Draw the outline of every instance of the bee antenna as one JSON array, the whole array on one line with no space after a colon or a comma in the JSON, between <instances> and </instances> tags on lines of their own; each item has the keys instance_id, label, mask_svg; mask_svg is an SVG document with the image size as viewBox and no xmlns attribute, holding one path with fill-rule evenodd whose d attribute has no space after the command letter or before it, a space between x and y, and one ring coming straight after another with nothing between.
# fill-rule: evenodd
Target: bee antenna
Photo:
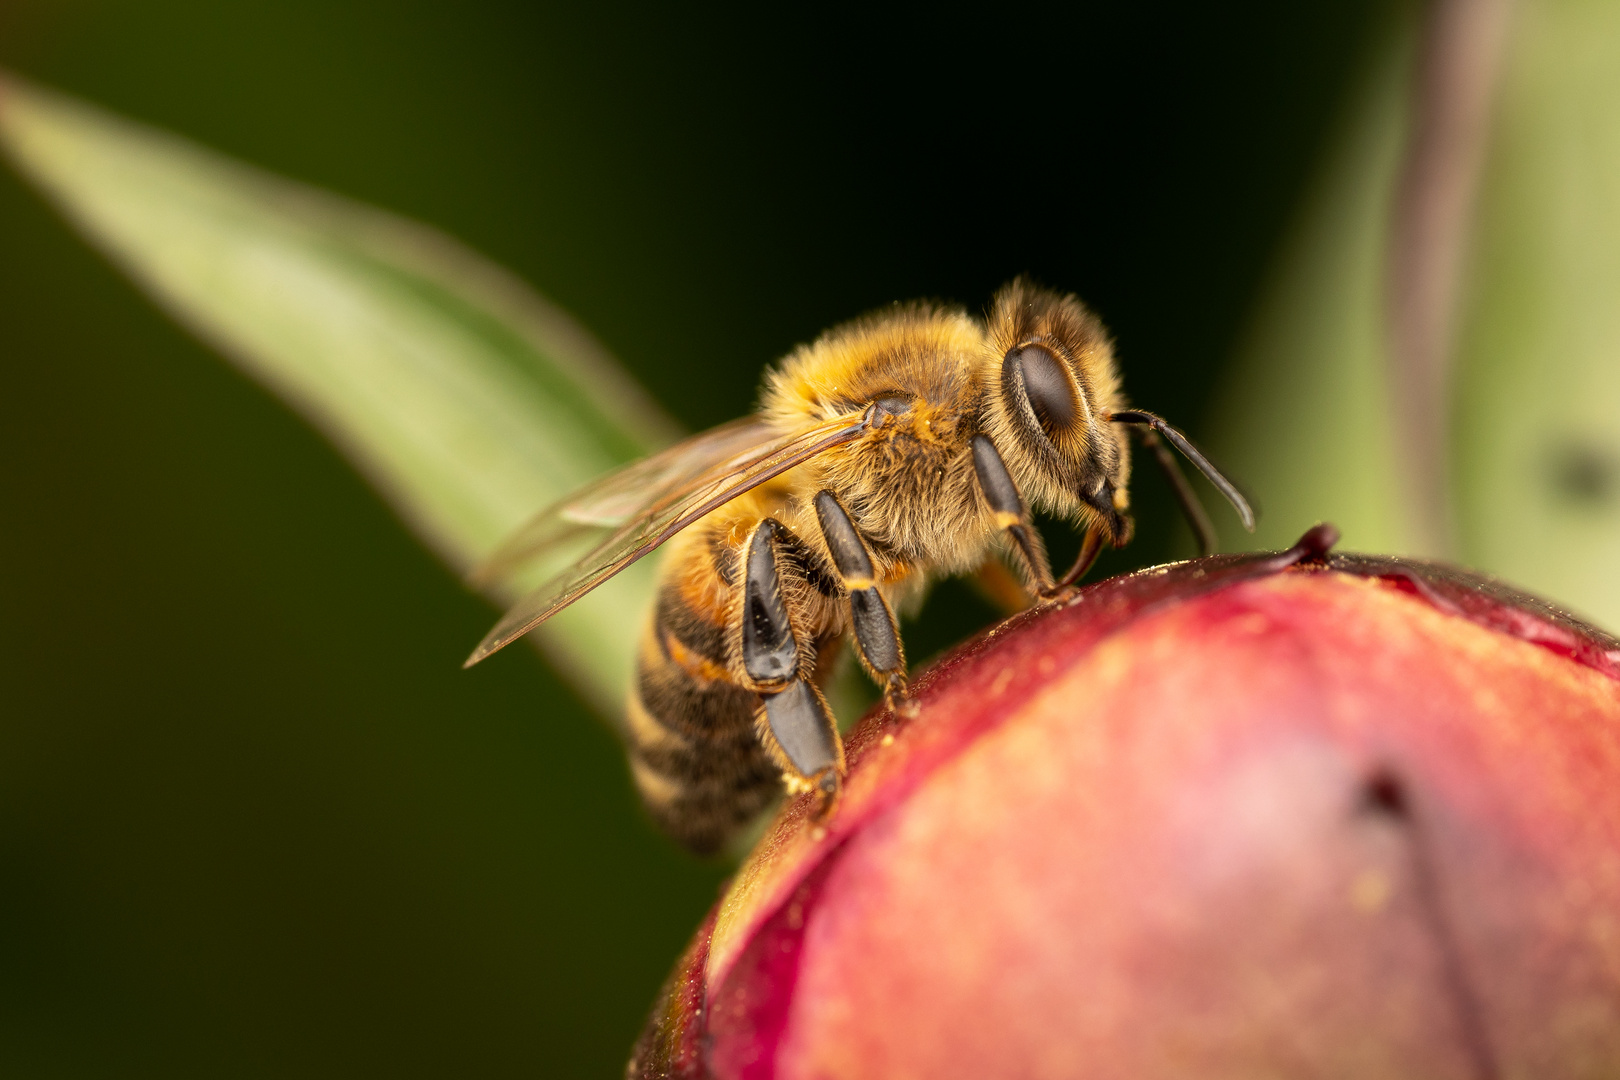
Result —
<instances>
[{"instance_id":1,"label":"bee antenna","mask_svg":"<svg viewBox=\"0 0 1620 1080\"><path fill-rule=\"evenodd\" d=\"M1208 555L1216 550L1218 539L1215 528L1201 500L1183 472L1170 448L1151 428L1137 428L1142 443L1153 452L1154 459L1170 486L1182 513L1195 535L1200 555Z\"/></svg>"},{"instance_id":2,"label":"bee antenna","mask_svg":"<svg viewBox=\"0 0 1620 1080\"><path fill-rule=\"evenodd\" d=\"M1172 445L1214 485L1235 509L1245 529L1251 533L1255 528L1255 514L1248 501L1233 483L1221 473L1185 435L1157 415L1137 410L1124 410L1111 413L1111 422L1149 427ZM1159 455L1161 467L1165 467L1190 522L1199 534L1201 544L1208 545L1213 536L1213 530L1194 496L1192 505L1199 507L1195 515L1186 499L1193 494L1166 452Z\"/></svg>"}]
</instances>

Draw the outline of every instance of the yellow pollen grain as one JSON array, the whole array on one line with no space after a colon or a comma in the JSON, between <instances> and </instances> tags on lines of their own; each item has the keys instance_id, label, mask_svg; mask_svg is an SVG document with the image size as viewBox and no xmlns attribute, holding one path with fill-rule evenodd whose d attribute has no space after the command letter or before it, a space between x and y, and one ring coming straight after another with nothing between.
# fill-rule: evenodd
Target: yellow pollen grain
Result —
<instances>
[{"instance_id":1,"label":"yellow pollen grain","mask_svg":"<svg viewBox=\"0 0 1620 1080\"><path fill-rule=\"evenodd\" d=\"M873 579L869 577L854 577L844 579L844 585L850 591L858 591L873 587L875 583Z\"/></svg>"},{"instance_id":2,"label":"yellow pollen grain","mask_svg":"<svg viewBox=\"0 0 1620 1080\"><path fill-rule=\"evenodd\" d=\"M998 527L1005 529L1021 524L1021 517L1014 513L1006 511L998 511L995 515L995 520Z\"/></svg>"},{"instance_id":3,"label":"yellow pollen grain","mask_svg":"<svg viewBox=\"0 0 1620 1080\"><path fill-rule=\"evenodd\" d=\"M1350 887L1349 898L1353 908L1365 914L1375 914L1386 906L1393 895L1395 885L1386 873L1377 869L1367 869L1357 874Z\"/></svg>"},{"instance_id":4,"label":"yellow pollen grain","mask_svg":"<svg viewBox=\"0 0 1620 1080\"><path fill-rule=\"evenodd\" d=\"M784 787L788 795L798 795L812 790L814 785L808 779L790 774L783 774Z\"/></svg>"}]
</instances>

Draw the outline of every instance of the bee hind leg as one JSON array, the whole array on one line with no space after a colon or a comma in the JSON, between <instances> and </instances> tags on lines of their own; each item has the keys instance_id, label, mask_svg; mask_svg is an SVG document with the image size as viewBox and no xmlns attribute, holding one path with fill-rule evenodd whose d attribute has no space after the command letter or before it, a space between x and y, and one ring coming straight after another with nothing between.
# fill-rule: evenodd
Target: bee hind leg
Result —
<instances>
[{"instance_id":1,"label":"bee hind leg","mask_svg":"<svg viewBox=\"0 0 1620 1080\"><path fill-rule=\"evenodd\" d=\"M820 692L810 680L799 678L782 691L763 698L762 718L767 747L780 759L790 793L817 791L822 797L817 817L823 817L831 811L841 792L841 775L844 770L843 749L830 711Z\"/></svg>"},{"instance_id":2,"label":"bee hind leg","mask_svg":"<svg viewBox=\"0 0 1620 1080\"><path fill-rule=\"evenodd\" d=\"M796 547L800 541L777 520L766 517L757 528L748 546L742 617L741 651L745 670L762 700L755 727L765 748L783 772L788 792L819 791L822 801L818 816L829 814L839 795L846 762L837 726L821 692L806 675L777 567L777 546Z\"/></svg>"},{"instance_id":3,"label":"bee hind leg","mask_svg":"<svg viewBox=\"0 0 1620 1080\"><path fill-rule=\"evenodd\" d=\"M870 555L862 538L842 505L830 491L823 490L815 496L814 505L827 548L848 598L854 638L864 666L884 688L885 703L893 715L910 717L916 714L916 706L909 696L904 650L893 614L877 587Z\"/></svg>"}]
</instances>

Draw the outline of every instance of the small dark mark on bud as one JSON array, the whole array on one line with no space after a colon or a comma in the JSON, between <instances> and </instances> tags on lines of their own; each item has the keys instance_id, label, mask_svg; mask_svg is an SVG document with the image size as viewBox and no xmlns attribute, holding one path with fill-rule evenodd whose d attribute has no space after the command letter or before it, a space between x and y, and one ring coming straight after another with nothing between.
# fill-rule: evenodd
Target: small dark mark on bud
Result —
<instances>
[{"instance_id":1,"label":"small dark mark on bud","mask_svg":"<svg viewBox=\"0 0 1620 1080\"><path fill-rule=\"evenodd\" d=\"M1357 801L1357 812L1380 816L1399 826L1406 839L1412 889L1421 913L1440 956L1444 984L1455 1009L1465 1048L1472 1065L1472 1075L1483 1080L1494 1080L1501 1074L1490 1039L1491 1032L1447 906L1442 871L1423 822L1415 818L1408 788L1398 775L1387 766L1378 766L1361 783Z\"/></svg>"},{"instance_id":2,"label":"small dark mark on bud","mask_svg":"<svg viewBox=\"0 0 1620 1080\"><path fill-rule=\"evenodd\" d=\"M1386 815L1393 818L1404 819L1409 816L1408 798L1403 784L1393 773L1385 769L1378 769L1366 778L1360 792L1359 809L1370 813Z\"/></svg>"}]
</instances>

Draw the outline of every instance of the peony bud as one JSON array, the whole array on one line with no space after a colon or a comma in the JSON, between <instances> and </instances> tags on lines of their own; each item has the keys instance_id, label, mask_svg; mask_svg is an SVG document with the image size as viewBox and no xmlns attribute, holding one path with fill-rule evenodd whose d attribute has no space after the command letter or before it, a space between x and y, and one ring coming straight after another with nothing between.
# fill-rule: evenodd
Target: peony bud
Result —
<instances>
[{"instance_id":1,"label":"peony bud","mask_svg":"<svg viewBox=\"0 0 1620 1080\"><path fill-rule=\"evenodd\" d=\"M1332 530L1321 526L1287 554L1212 557L1102 582L1068 604L1019 615L961 649L918 680L916 720L869 715L851 736L846 795L827 822L814 822L810 796L790 803L736 877L673 974L630 1066L630 1076L743 1078L1423 1076L1427 1077L1620 1075L1620 642L1501 584L1431 564L1326 553Z\"/></svg>"}]
</instances>

